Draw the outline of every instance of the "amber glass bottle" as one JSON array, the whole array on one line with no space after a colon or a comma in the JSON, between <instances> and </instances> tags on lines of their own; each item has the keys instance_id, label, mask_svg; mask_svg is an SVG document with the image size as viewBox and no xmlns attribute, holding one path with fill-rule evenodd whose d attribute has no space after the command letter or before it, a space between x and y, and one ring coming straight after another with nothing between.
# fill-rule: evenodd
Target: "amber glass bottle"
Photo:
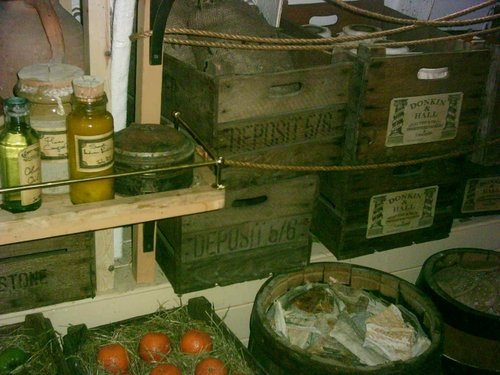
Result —
<instances>
[{"instance_id":1,"label":"amber glass bottle","mask_svg":"<svg viewBox=\"0 0 500 375\"><path fill-rule=\"evenodd\" d=\"M103 80L95 76L84 76L73 81L73 110L67 117L68 156L70 175L72 179L109 175L113 173L114 150L113 137L113 117L106 109L107 98L105 93ZM70 196L72 203L76 204L113 199L114 195L113 179L101 179L99 180L70 184Z\"/></svg>"}]
</instances>

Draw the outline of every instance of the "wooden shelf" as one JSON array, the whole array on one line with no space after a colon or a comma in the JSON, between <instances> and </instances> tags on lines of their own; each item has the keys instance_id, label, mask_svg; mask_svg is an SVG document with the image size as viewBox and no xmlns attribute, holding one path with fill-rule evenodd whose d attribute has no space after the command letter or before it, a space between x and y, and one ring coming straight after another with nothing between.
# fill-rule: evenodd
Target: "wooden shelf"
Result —
<instances>
[{"instance_id":1,"label":"wooden shelf","mask_svg":"<svg viewBox=\"0 0 500 375\"><path fill-rule=\"evenodd\" d=\"M54 195L44 195L42 207L35 211L24 213L13 214L6 211L0 211L0 245L45 238L87 231L93 231L112 228L166 218L220 209L224 206L225 190L212 187L214 180L213 175L207 167L195 169L195 183L189 188L137 196L127 197L118 196L112 200L76 205L71 204L68 194Z\"/></svg>"}]
</instances>

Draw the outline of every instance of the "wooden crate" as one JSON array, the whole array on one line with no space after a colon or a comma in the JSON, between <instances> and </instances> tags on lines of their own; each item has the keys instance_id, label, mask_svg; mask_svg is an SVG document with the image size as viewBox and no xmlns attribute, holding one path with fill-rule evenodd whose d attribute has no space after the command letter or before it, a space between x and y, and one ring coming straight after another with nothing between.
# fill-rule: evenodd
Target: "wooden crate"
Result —
<instances>
[{"instance_id":1,"label":"wooden crate","mask_svg":"<svg viewBox=\"0 0 500 375\"><path fill-rule=\"evenodd\" d=\"M81 352L96 345L93 340L113 338L114 342L119 342L125 345L132 341L129 356L133 367L135 361L141 361L135 353L142 333L153 327L169 336L173 352L179 352L179 339L182 333L190 328L200 328L211 334L214 344L214 355L222 359L230 354L223 352L231 347L233 355L237 354L244 365L238 367L250 369L250 373L244 371L244 375L265 375L266 373L242 343L219 317L208 300L204 297L197 297L189 300L187 305L169 310L161 308L153 313L89 329L85 324L76 325L68 328L68 332L63 338L63 347L65 356L72 375L88 375L87 369L96 368L95 363L87 364L83 362L86 358ZM128 343L120 342L121 332L129 327L137 327L137 338L127 336ZM185 367L205 356L201 355L188 355L183 361ZM179 313L177 322L164 321L175 313ZM236 373L236 368L230 368L231 373ZM226 346L222 348L217 346L222 343ZM189 321L185 321L186 316L183 314L187 314ZM95 361L94 355L91 360ZM83 349L86 345L87 349Z\"/></svg>"},{"instance_id":2,"label":"wooden crate","mask_svg":"<svg viewBox=\"0 0 500 375\"><path fill-rule=\"evenodd\" d=\"M353 65L349 62L331 64L331 55L320 52L309 51L305 52L291 52L296 69L280 72L256 74L238 74L215 76L204 72L168 54L164 54L163 74L162 117L172 120L172 112L178 111L205 144L209 145L217 155L230 159L258 162L286 163L303 165L332 164L340 162L345 131L344 127L349 83ZM274 179L280 172L269 175L260 171L246 171L245 175L235 173L233 168L224 175L230 182L256 178L264 182Z\"/></svg>"},{"instance_id":3,"label":"wooden crate","mask_svg":"<svg viewBox=\"0 0 500 375\"><path fill-rule=\"evenodd\" d=\"M464 178L460 186L459 196L457 202L456 217L467 217L489 215L500 213L500 165L486 166L475 164L476 163L467 162L464 167Z\"/></svg>"},{"instance_id":4,"label":"wooden crate","mask_svg":"<svg viewBox=\"0 0 500 375\"><path fill-rule=\"evenodd\" d=\"M94 236L93 232L82 233L24 242L0 246L0 310L4 313L29 309L69 301L93 297L95 287Z\"/></svg>"},{"instance_id":5,"label":"wooden crate","mask_svg":"<svg viewBox=\"0 0 500 375\"><path fill-rule=\"evenodd\" d=\"M399 167L367 171L326 173L321 175L320 186L321 195L313 217L311 232L339 259L346 259L394 248L448 237L454 217L454 207L461 178L461 160L442 160L404 168Z\"/></svg>"},{"instance_id":6,"label":"wooden crate","mask_svg":"<svg viewBox=\"0 0 500 375\"><path fill-rule=\"evenodd\" d=\"M226 191L226 204L224 208L214 212L190 215L158 221L157 261L171 282L176 293L184 293L212 287L216 285L227 285L267 277L269 274L296 269L308 264L311 250L310 224L314 205L316 201L318 180L317 175L307 175L288 179L282 179L277 182Z\"/></svg>"},{"instance_id":7,"label":"wooden crate","mask_svg":"<svg viewBox=\"0 0 500 375\"><path fill-rule=\"evenodd\" d=\"M386 55L385 49L375 44L362 43L355 54L345 127L346 131L343 159L344 164L358 164L405 160L445 153L473 145L484 107L487 79L491 58L490 50L486 47L476 48L462 41L450 41L410 46L411 55ZM286 5L283 9L283 17L288 21L300 24L308 23L312 16L335 16L338 20L329 27L333 35L341 32L343 27L352 24L364 24L386 29L393 29L402 25L381 22L364 16L354 15L333 4ZM396 41L409 41L449 35L438 28L425 27L390 35L386 38ZM384 6L383 1L356 1L355 6L382 14L404 18L410 18ZM435 71L424 75L435 79L419 79L424 69L447 69L447 78L440 78Z\"/></svg>"},{"instance_id":8,"label":"wooden crate","mask_svg":"<svg viewBox=\"0 0 500 375\"><path fill-rule=\"evenodd\" d=\"M490 166L500 165L500 143L489 143L500 139L500 97L498 88L500 84L500 45L496 44L492 49L492 53L493 57L491 63L486 90L486 102L484 110L484 115L481 120L476 139L478 149L471 155L470 159L475 163L479 165Z\"/></svg>"},{"instance_id":9,"label":"wooden crate","mask_svg":"<svg viewBox=\"0 0 500 375\"><path fill-rule=\"evenodd\" d=\"M0 327L0 354L7 348L14 347L22 350L30 355L30 357L23 367L18 367L15 373L24 375L33 374L56 375L70 375L69 369L64 359L61 346L57 336L49 319L45 317L40 313L26 315L24 322L9 325Z\"/></svg>"},{"instance_id":10,"label":"wooden crate","mask_svg":"<svg viewBox=\"0 0 500 375\"><path fill-rule=\"evenodd\" d=\"M385 54L385 49L372 45L365 44L358 47L350 94L348 115L346 119L346 143L344 149L344 164L376 163L411 159L442 154L473 146L485 99L485 89L490 61L490 53L488 49L476 50L440 43L415 48L412 54L391 56ZM442 32L431 28L426 28L399 35L398 40L426 39L436 36L441 36ZM441 78L438 69L443 69L445 77ZM431 73L425 73L425 69L431 69Z\"/></svg>"}]
</instances>

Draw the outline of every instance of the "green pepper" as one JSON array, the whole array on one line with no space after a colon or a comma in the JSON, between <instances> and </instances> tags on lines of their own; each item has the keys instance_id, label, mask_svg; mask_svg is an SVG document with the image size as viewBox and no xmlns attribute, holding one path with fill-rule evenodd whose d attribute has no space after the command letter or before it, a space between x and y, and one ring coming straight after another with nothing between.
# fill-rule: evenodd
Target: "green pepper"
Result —
<instances>
[{"instance_id":1,"label":"green pepper","mask_svg":"<svg viewBox=\"0 0 500 375\"><path fill-rule=\"evenodd\" d=\"M23 350L16 347L9 347L5 349L0 353L0 375L9 375L14 370L21 365L27 362L29 355Z\"/></svg>"}]
</instances>

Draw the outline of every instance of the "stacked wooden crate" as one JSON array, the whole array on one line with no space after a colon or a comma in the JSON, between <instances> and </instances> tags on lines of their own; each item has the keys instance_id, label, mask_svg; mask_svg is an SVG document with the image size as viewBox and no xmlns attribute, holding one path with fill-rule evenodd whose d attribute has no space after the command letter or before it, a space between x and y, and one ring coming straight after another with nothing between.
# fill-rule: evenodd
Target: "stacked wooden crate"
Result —
<instances>
[{"instance_id":1,"label":"stacked wooden crate","mask_svg":"<svg viewBox=\"0 0 500 375\"><path fill-rule=\"evenodd\" d=\"M0 308L3 313L25 310L64 302L93 297L95 292L94 232L84 232L76 234L4 245L0 246Z\"/></svg>"},{"instance_id":2,"label":"stacked wooden crate","mask_svg":"<svg viewBox=\"0 0 500 375\"><path fill-rule=\"evenodd\" d=\"M288 165L306 165L337 164L341 161L348 88L353 65L349 62L331 65L331 55L323 52L307 51L294 51L289 53L293 69L245 74L231 74L217 75L204 71L168 53L164 54L163 77L163 117L173 120L172 113L179 111L182 118L216 155L232 161ZM217 285L225 285L265 277L273 273L301 268L309 262L311 246L310 225L318 187L318 175L288 170L269 170L231 167L223 168L222 178L226 191L226 207L218 212L180 217L159 222L157 260L178 293L202 289Z\"/></svg>"},{"instance_id":3,"label":"stacked wooden crate","mask_svg":"<svg viewBox=\"0 0 500 375\"><path fill-rule=\"evenodd\" d=\"M460 190L460 198L457 205L456 216L461 217L466 217L496 214L500 212L500 142L500 97L498 90L500 79L500 46L495 45L493 49L493 56L490 67L486 90L487 100L476 138L477 150L469 157L464 169L464 177Z\"/></svg>"},{"instance_id":4,"label":"stacked wooden crate","mask_svg":"<svg viewBox=\"0 0 500 375\"><path fill-rule=\"evenodd\" d=\"M313 220L312 231L340 260L388 249L447 237L453 221L458 188L462 179L461 159L450 158L457 151L466 151L473 146L481 115L485 97L485 87L490 59L489 48L471 48L462 41L453 41L412 45L412 41L448 35L437 28L422 27L391 35L389 39L409 43L409 53L398 55L386 54L386 48L373 43L361 43L352 53L355 59L350 88L345 128L346 134L342 160L343 166L395 163L364 171L333 172L321 174L320 197ZM317 9L324 15L332 12L338 16L338 23L331 27L334 36L345 25L344 12L335 6L323 4ZM373 22L369 17L357 16L353 22L388 29L398 26L386 23ZM391 15L396 13L377 2L371 5L361 4L372 10ZM417 163L418 159L449 154L443 160ZM284 8L284 14L293 17L300 13Z\"/></svg>"}]
</instances>

